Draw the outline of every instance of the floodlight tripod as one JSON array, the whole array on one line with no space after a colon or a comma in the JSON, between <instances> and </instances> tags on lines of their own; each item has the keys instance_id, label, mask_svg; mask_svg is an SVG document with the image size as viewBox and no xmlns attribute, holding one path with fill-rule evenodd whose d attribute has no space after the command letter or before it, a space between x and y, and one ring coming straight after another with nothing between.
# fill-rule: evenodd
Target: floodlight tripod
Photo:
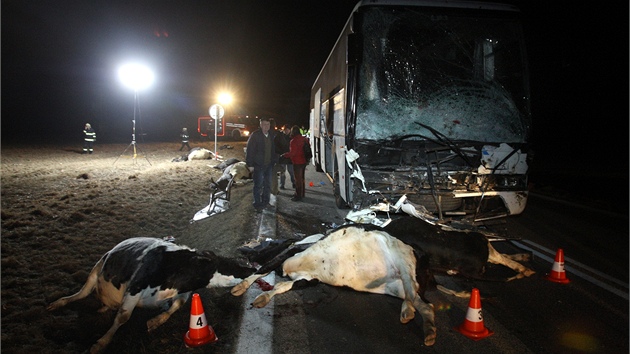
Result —
<instances>
[{"instance_id":1,"label":"floodlight tripod","mask_svg":"<svg viewBox=\"0 0 630 354\"><path fill-rule=\"evenodd\" d=\"M118 159L126 153L129 148L133 147L133 153L132 157L135 165L137 163L136 159L138 155L137 153L138 151L142 152L139 146L136 141L136 110L139 116L139 106L138 93L136 89L134 92L134 116L132 122L132 141L118 158L114 161L114 165L118 160ZM151 167L152 165L145 153L144 153L143 155Z\"/></svg>"}]
</instances>

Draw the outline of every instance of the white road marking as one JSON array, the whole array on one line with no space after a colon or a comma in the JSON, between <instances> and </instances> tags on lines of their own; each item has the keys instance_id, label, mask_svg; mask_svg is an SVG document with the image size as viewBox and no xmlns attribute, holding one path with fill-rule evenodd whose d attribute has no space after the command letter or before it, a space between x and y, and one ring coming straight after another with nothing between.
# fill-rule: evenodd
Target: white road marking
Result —
<instances>
[{"instance_id":1,"label":"white road marking","mask_svg":"<svg viewBox=\"0 0 630 354\"><path fill-rule=\"evenodd\" d=\"M597 270L580 263L566 256L564 258L564 267L567 273L577 276L627 300L629 299L628 292L628 283L623 282ZM521 240L521 242L513 241L514 244L519 247L531 252L536 256L552 264L554 263L555 256L556 252L528 240ZM624 291L614 287L586 273L588 272L611 283L613 283L625 289ZM522 244L524 243L529 245Z\"/></svg>"}]
</instances>

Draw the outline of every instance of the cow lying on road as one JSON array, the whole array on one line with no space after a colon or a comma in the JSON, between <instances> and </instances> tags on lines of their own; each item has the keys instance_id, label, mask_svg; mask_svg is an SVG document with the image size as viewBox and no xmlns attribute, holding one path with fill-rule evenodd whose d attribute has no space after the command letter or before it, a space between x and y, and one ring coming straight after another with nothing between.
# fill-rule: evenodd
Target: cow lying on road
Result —
<instances>
[{"instance_id":1,"label":"cow lying on road","mask_svg":"<svg viewBox=\"0 0 630 354\"><path fill-rule=\"evenodd\" d=\"M487 280L484 276L487 263L503 265L515 271L517 275L502 280L509 281L530 276L536 272L517 262L530 260L530 254L518 254L512 255L502 254L497 251L483 234L474 232L447 231L414 217L404 217L393 221L384 228L385 231L409 245L422 250L427 254L430 268L432 272L444 272L450 275L459 274L469 278Z\"/></svg>"},{"instance_id":2,"label":"cow lying on road","mask_svg":"<svg viewBox=\"0 0 630 354\"><path fill-rule=\"evenodd\" d=\"M424 344L429 346L434 344L436 335L433 306L423 297L428 279L428 270L422 254L383 231L377 230L367 231L360 225L338 229L305 250L285 260L282 265L284 275L290 277L292 281L277 283L273 290L262 293L254 301L253 305L260 308L266 306L273 296L289 291L296 281L316 279L324 283L335 286L346 286L359 291L395 296L403 300L399 321L406 323L412 320L417 309L423 318ZM250 285L266 274L254 274L232 289L232 295L241 296ZM270 269L264 266L258 272L263 272Z\"/></svg>"},{"instance_id":3,"label":"cow lying on road","mask_svg":"<svg viewBox=\"0 0 630 354\"><path fill-rule=\"evenodd\" d=\"M509 256L501 254L494 249L483 234L471 232L444 231L419 219L406 217L392 222L384 228L372 225L348 225L341 227L303 251L299 248L287 250L231 290L233 295L240 296L258 279L282 263L283 275L290 277L292 281L278 283L273 290L262 293L253 302L254 307L265 307L273 296L291 290L295 281L316 279L324 283L335 286L347 286L355 290L394 296L403 299L400 321L406 323L414 318L414 311L418 310L423 317L424 345L434 345L436 334L433 308L424 295L429 283L434 282L433 271L443 271L449 274L459 273L468 277L482 279L486 262L501 264L515 270L518 274L505 280L510 280L532 275L534 271L525 267L512 259L527 259L522 255ZM458 296L470 296L464 292L458 293L437 285L441 291Z\"/></svg>"},{"instance_id":4,"label":"cow lying on road","mask_svg":"<svg viewBox=\"0 0 630 354\"><path fill-rule=\"evenodd\" d=\"M111 250L104 254L91 271L85 284L80 291L73 295L61 298L50 304L47 310L55 310L71 302L85 298L94 291L104 306L99 312L111 309L118 309L113 326L91 348L92 353L100 352L109 344L118 328L129 319L135 307L159 307L172 300L170 308L147 322L148 331L154 330L162 324L187 301L192 291L205 287L224 287L237 285L244 277L251 275L256 269L238 262L218 256L209 251L199 251L154 238L131 238L120 243Z\"/></svg>"}]
</instances>

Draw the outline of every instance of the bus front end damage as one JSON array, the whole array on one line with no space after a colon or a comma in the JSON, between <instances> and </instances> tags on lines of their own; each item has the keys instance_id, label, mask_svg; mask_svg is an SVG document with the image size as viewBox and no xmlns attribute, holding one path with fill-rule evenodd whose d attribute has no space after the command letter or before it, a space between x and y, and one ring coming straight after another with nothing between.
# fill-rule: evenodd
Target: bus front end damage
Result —
<instances>
[{"instance_id":1,"label":"bus front end damage","mask_svg":"<svg viewBox=\"0 0 630 354\"><path fill-rule=\"evenodd\" d=\"M401 139L400 141L380 142L356 142L357 151L351 150L345 153L352 179L353 209L346 218L351 221L381 225L389 222L389 215L384 219L376 218L376 212L396 213L403 212L435 224L451 224L455 227L467 229L476 228L491 220L519 214L525 209L528 197L527 182L527 149L523 144L454 142L442 144L410 139Z\"/></svg>"}]
</instances>

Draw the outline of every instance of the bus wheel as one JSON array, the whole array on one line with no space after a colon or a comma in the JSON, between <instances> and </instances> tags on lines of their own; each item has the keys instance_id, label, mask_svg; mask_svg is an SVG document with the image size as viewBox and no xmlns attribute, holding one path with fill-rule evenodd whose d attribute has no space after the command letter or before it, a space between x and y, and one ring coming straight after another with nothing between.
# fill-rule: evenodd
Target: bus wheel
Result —
<instances>
[{"instance_id":1,"label":"bus wheel","mask_svg":"<svg viewBox=\"0 0 630 354\"><path fill-rule=\"evenodd\" d=\"M232 130L232 138L235 140L237 140L241 138L241 135L239 131L238 130L234 130L233 132Z\"/></svg>"}]
</instances>

